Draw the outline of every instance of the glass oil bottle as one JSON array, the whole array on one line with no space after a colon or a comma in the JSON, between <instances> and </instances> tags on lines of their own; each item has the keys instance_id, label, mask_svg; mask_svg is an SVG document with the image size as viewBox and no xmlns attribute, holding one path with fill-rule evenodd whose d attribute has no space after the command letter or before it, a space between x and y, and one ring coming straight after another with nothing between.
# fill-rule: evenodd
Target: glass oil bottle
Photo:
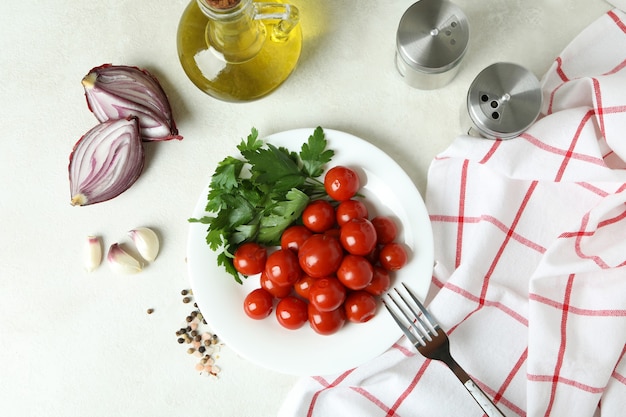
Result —
<instances>
[{"instance_id":1,"label":"glass oil bottle","mask_svg":"<svg viewBox=\"0 0 626 417\"><path fill-rule=\"evenodd\" d=\"M296 67L302 47L302 36L298 9L292 5L280 2L269 3L250 0L192 0L183 13L178 27L177 44L179 59L186 74L199 89L218 99L233 102L249 101L261 98L273 91L285 81Z\"/></svg>"}]
</instances>

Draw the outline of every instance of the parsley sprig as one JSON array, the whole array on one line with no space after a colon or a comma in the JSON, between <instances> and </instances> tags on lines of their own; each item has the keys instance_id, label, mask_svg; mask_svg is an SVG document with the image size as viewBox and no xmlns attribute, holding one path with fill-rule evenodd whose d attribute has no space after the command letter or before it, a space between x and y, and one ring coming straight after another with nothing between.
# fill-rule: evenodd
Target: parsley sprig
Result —
<instances>
[{"instance_id":1,"label":"parsley sprig","mask_svg":"<svg viewBox=\"0 0 626 417\"><path fill-rule=\"evenodd\" d=\"M309 201L327 197L323 183L318 179L324 171L324 167L334 155L334 150L326 149L327 143L322 127L317 127L302 146L299 153L264 142L258 138L258 131L252 127L250 135L237 146L242 157L228 156L219 163L211 179L205 212L214 214L188 220L208 225L206 241L211 250L218 252L217 261L238 283L242 283L240 275L233 266L233 259L236 249L245 242L252 241L269 246L279 245L282 232L289 226L298 220Z\"/></svg>"}]
</instances>

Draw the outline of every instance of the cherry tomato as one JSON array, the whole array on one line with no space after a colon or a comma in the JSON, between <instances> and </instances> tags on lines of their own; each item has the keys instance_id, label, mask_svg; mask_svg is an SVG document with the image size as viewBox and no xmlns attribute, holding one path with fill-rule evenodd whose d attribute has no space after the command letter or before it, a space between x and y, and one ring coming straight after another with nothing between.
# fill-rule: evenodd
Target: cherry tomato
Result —
<instances>
[{"instance_id":1,"label":"cherry tomato","mask_svg":"<svg viewBox=\"0 0 626 417\"><path fill-rule=\"evenodd\" d=\"M310 230L317 233L323 232L333 227L335 223L335 211L333 206L327 200L315 200L307 205L302 214L302 223Z\"/></svg>"},{"instance_id":2,"label":"cherry tomato","mask_svg":"<svg viewBox=\"0 0 626 417\"><path fill-rule=\"evenodd\" d=\"M339 240L331 236L323 234L315 234L303 243L298 253L299 262L300 266L304 272L312 277L317 278L334 274L339 266L343 255L343 250Z\"/></svg>"},{"instance_id":3,"label":"cherry tomato","mask_svg":"<svg viewBox=\"0 0 626 417\"><path fill-rule=\"evenodd\" d=\"M294 285L293 288L298 295L307 300L309 300L310 289L315 279L307 275L303 275Z\"/></svg>"},{"instance_id":4,"label":"cherry tomato","mask_svg":"<svg viewBox=\"0 0 626 417\"><path fill-rule=\"evenodd\" d=\"M308 303L308 317L309 323L312 329L319 334L324 335L329 335L334 333L341 329L345 322L345 310L342 308L327 312L322 312L315 308L314 304Z\"/></svg>"},{"instance_id":5,"label":"cherry tomato","mask_svg":"<svg viewBox=\"0 0 626 417\"><path fill-rule=\"evenodd\" d=\"M235 252L233 262L235 269L240 273L244 275L254 275L262 272L264 268L267 257L267 251L265 247L253 242L247 242L240 246Z\"/></svg>"},{"instance_id":6,"label":"cherry tomato","mask_svg":"<svg viewBox=\"0 0 626 417\"><path fill-rule=\"evenodd\" d=\"M391 286L391 277L388 270L380 266L374 266L374 271L372 279L369 285L364 290L376 296L381 296L389 290Z\"/></svg>"},{"instance_id":7,"label":"cherry tomato","mask_svg":"<svg viewBox=\"0 0 626 417\"><path fill-rule=\"evenodd\" d=\"M280 286L270 279L267 275L265 271L263 271L260 276L260 286L268 292L274 297L279 299L284 298L291 294L292 287L288 286Z\"/></svg>"},{"instance_id":8,"label":"cherry tomato","mask_svg":"<svg viewBox=\"0 0 626 417\"><path fill-rule=\"evenodd\" d=\"M349 221L354 218L368 218L368 210L366 205L362 201L356 200L349 200L343 201L336 207L336 220L338 225L341 226Z\"/></svg>"},{"instance_id":9,"label":"cherry tomato","mask_svg":"<svg viewBox=\"0 0 626 417\"><path fill-rule=\"evenodd\" d=\"M295 253L290 250L285 250L279 249L269 255L266 262L265 272L268 278L279 286L292 286L300 277L302 272L299 266L298 259Z\"/></svg>"},{"instance_id":10,"label":"cherry tomato","mask_svg":"<svg viewBox=\"0 0 626 417\"><path fill-rule=\"evenodd\" d=\"M364 257L362 256L347 254L343 259L336 273L337 277L342 284L349 289L354 290L359 290L363 289L369 285L373 277L374 271L372 264Z\"/></svg>"},{"instance_id":11,"label":"cherry tomato","mask_svg":"<svg viewBox=\"0 0 626 417\"><path fill-rule=\"evenodd\" d=\"M358 191L360 187L360 181L357 173L353 170L344 166L335 166L327 172L324 178L324 186L327 193L330 197L337 201L342 201L351 199Z\"/></svg>"},{"instance_id":12,"label":"cherry tomato","mask_svg":"<svg viewBox=\"0 0 626 417\"><path fill-rule=\"evenodd\" d=\"M373 225L368 219L360 218L355 218L341 226L340 238L342 246L350 253L356 255L368 255L375 248L377 238L375 229Z\"/></svg>"},{"instance_id":13,"label":"cherry tomato","mask_svg":"<svg viewBox=\"0 0 626 417\"><path fill-rule=\"evenodd\" d=\"M309 291L309 302L314 305L317 310L325 312L334 310L340 307L346 297L346 289L337 278L329 277L316 279L313 283Z\"/></svg>"},{"instance_id":14,"label":"cherry tomato","mask_svg":"<svg viewBox=\"0 0 626 417\"><path fill-rule=\"evenodd\" d=\"M313 233L309 229L304 226L300 225L296 225L288 227L281 236L281 248L284 250L291 250L297 253L303 242L307 240Z\"/></svg>"},{"instance_id":15,"label":"cherry tomato","mask_svg":"<svg viewBox=\"0 0 626 417\"><path fill-rule=\"evenodd\" d=\"M377 234L377 243L381 244L385 244L393 242L396 238L398 232L396 223L390 218L385 216L377 216L370 220L375 227Z\"/></svg>"},{"instance_id":16,"label":"cherry tomato","mask_svg":"<svg viewBox=\"0 0 626 417\"><path fill-rule=\"evenodd\" d=\"M398 243L393 243L393 242L383 246L380 252L379 259L381 266L386 269L390 271L395 271L400 269L407 263L408 259L408 255L404 246Z\"/></svg>"},{"instance_id":17,"label":"cherry tomato","mask_svg":"<svg viewBox=\"0 0 626 417\"><path fill-rule=\"evenodd\" d=\"M368 321L375 315L377 307L376 298L371 294L362 290L350 293L345 301L344 306L346 317L349 321L357 323L363 323Z\"/></svg>"},{"instance_id":18,"label":"cherry tomato","mask_svg":"<svg viewBox=\"0 0 626 417\"><path fill-rule=\"evenodd\" d=\"M279 301L276 307L276 316L279 323L284 327L291 330L297 329L303 326L308 319L308 307L307 303L297 297L289 296Z\"/></svg>"},{"instance_id":19,"label":"cherry tomato","mask_svg":"<svg viewBox=\"0 0 626 417\"><path fill-rule=\"evenodd\" d=\"M267 317L271 314L273 307L273 298L271 294L262 288L257 288L247 295L244 300L244 312L251 318L257 320L263 319Z\"/></svg>"}]
</instances>

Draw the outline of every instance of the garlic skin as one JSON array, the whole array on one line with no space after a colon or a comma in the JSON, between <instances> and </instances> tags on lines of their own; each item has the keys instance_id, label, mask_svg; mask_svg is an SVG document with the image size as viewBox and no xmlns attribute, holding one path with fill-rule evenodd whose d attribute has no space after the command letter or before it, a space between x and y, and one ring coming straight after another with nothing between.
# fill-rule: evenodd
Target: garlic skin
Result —
<instances>
[{"instance_id":1,"label":"garlic skin","mask_svg":"<svg viewBox=\"0 0 626 417\"><path fill-rule=\"evenodd\" d=\"M144 166L144 151L142 142L140 137L137 117L130 117L126 119L113 120L101 123L91 129L75 144L71 153L68 167L71 198L70 204L74 206L83 206L98 203L114 198L129 188L139 178Z\"/></svg>"},{"instance_id":2,"label":"garlic skin","mask_svg":"<svg viewBox=\"0 0 626 417\"><path fill-rule=\"evenodd\" d=\"M138 252L146 261L151 262L155 260L159 252L160 244L158 236L152 229L145 227L140 227L127 232L135 245Z\"/></svg>"},{"instance_id":3,"label":"garlic skin","mask_svg":"<svg viewBox=\"0 0 626 417\"><path fill-rule=\"evenodd\" d=\"M100 122L132 116L138 117L143 141L162 141L174 139L180 140L184 138L179 135L174 121L170 104L167 97L158 80L146 70L131 66L104 64L89 71L82 81L88 106L93 113Z\"/></svg>"},{"instance_id":4,"label":"garlic skin","mask_svg":"<svg viewBox=\"0 0 626 417\"><path fill-rule=\"evenodd\" d=\"M102 243L99 237L91 235L87 237L84 253L84 257L85 267L87 272L91 272L98 268L101 263L102 259L103 252L102 247Z\"/></svg>"},{"instance_id":5,"label":"garlic skin","mask_svg":"<svg viewBox=\"0 0 626 417\"><path fill-rule=\"evenodd\" d=\"M124 274L133 274L141 272L143 268L143 264L123 249L117 242L111 245L107 254L107 260L112 270L117 273Z\"/></svg>"}]
</instances>

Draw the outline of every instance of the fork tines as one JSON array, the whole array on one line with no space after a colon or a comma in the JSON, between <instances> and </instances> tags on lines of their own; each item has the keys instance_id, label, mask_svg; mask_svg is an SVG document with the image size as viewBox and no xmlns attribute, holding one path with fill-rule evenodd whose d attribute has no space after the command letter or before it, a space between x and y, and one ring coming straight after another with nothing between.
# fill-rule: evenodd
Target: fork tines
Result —
<instances>
[{"instance_id":1,"label":"fork tines","mask_svg":"<svg viewBox=\"0 0 626 417\"><path fill-rule=\"evenodd\" d=\"M438 324L417 297L406 284L402 283L405 291L410 297L408 300L397 287L393 289L395 293L387 292L387 297L395 305L395 309L383 298L383 303L392 316L394 320L403 331L407 337L414 345L418 344L425 346L427 341L432 340L432 337L437 334L440 328Z\"/></svg>"}]
</instances>

